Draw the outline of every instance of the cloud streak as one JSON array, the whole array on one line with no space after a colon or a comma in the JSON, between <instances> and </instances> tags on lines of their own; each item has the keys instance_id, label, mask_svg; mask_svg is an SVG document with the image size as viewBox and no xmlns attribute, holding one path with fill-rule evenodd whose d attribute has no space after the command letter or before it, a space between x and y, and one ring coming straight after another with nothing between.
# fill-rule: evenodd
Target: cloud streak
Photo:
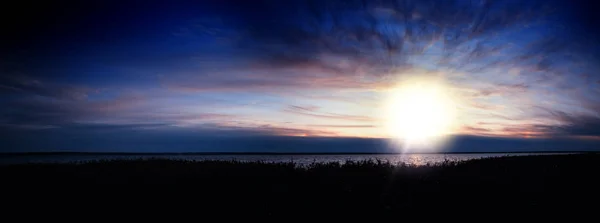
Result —
<instances>
[{"instance_id":1,"label":"cloud streak","mask_svg":"<svg viewBox=\"0 0 600 223\"><path fill-rule=\"evenodd\" d=\"M376 119L370 117L357 115L336 114L336 113L325 112L317 111L318 110L313 108L311 109L300 106L290 106L282 111L286 112L299 115L314 117L316 118L329 119L333 119L349 121L367 122L371 122Z\"/></svg>"},{"instance_id":2,"label":"cloud streak","mask_svg":"<svg viewBox=\"0 0 600 223\"><path fill-rule=\"evenodd\" d=\"M0 93L9 94L27 94L69 100L82 100L87 98L90 93L94 92L94 90L89 88L69 85L44 82L40 81L40 80L25 76L10 76L6 75L4 76L0 76Z\"/></svg>"}]
</instances>

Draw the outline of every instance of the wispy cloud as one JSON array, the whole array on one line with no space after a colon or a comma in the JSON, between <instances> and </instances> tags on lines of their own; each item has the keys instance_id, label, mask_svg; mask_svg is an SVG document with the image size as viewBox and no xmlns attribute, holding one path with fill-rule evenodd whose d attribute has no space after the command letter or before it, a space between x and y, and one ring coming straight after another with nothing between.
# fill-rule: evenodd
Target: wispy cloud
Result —
<instances>
[{"instance_id":1,"label":"wispy cloud","mask_svg":"<svg viewBox=\"0 0 600 223\"><path fill-rule=\"evenodd\" d=\"M48 82L44 82L37 79L21 75L0 75L0 93L9 94L28 94L49 97L58 99L77 100L82 100L87 98L89 94L94 92L95 90L90 88L70 85L68 84L59 84Z\"/></svg>"},{"instance_id":2,"label":"wispy cloud","mask_svg":"<svg viewBox=\"0 0 600 223\"><path fill-rule=\"evenodd\" d=\"M139 125L192 125L207 122L231 119L236 117L230 114L225 114L197 111L173 111L160 107L156 107L157 101L151 98L135 95L122 95L110 99L92 100L80 100L76 101L66 100L46 100L35 98L23 98L19 100L13 100L3 103L11 109L5 109L0 112L0 123L4 123L7 126L26 126L33 125L62 127L83 124L97 126L95 125L118 126L125 127Z\"/></svg>"},{"instance_id":3,"label":"wispy cloud","mask_svg":"<svg viewBox=\"0 0 600 223\"><path fill-rule=\"evenodd\" d=\"M378 126L374 125L308 125L311 127L329 128L374 128Z\"/></svg>"},{"instance_id":4,"label":"wispy cloud","mask_svg":"<svg viewBox=\"0 0 600 223\"><path fill-rule=\"evenodd\" d=\"M339 73L314 70L305 67L271 68L273 69L244 67L238 68L237 67L219 71L199 71L198 73L180 74L175 74L162 78L161 83L166 88L177 91L188 92L271 92L284 93L290 90L299 90L304 91L308 89L315 90L355 89L362 90L375 88L384 84L383 80L375 81L362 80L359 76L349 73Z\"/></svg>"},{"instance_id":5,"label":"wispy cloud","mask_svg":"<svg viewBox=\"0 0 600 223\"><path fill-rule=\"evenodd\" d=\"M470 133L487 133L492 132L492 130L485 128L480 127L464 126L463 129Z\"/></svg>"},{"instance_id":6,"label":"wispy cloud","mask_svg":"<svg viewBox=\"0 0 600 223\"><path fill-rule=\"evenodd\" d=\"M291 126L268 124L238 123L215 122L211 123L207 123L193 126L189 126L185 129L210 135L222 135L226 136L231 133L234 136L296 136L303 137L310 136L314 137L333 136L339 136L338 132L308 128L299 128Z\"/></svg>"},{"instance_id":7,"label":"wispy cloud","mask_svg":"<svg viewBox=\"0 0 600 223\"><path fill-rule=\"evenodd\" d=\"M344 120L348 121L371 122L375 120L374 118L365 116L355 115L351 115L341 114L326 112L317 111L316 109L311 110L301 106L290 106L285 109L282 111L294 114L308 116L317 118L330 119Z\"/></svg>"}]
</instances>

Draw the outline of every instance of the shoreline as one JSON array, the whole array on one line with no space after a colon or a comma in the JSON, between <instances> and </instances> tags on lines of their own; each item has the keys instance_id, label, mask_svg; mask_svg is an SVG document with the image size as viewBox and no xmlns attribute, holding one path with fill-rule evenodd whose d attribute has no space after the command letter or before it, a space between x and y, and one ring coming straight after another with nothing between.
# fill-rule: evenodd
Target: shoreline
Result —
<instances>
[{"instance_id":1,"label":"shoreline","mask_svg":"<svg viewBox=\"0 0 600 223\"><path fill-rule=\"evenodd\" d=\"M190 161L162 159L98 161L83 163L23 164L0 166L3 188L7 191L28 191L28 193L9 193L3 198L12 203L25 202L29 204L37 202L53 202L58 200L91 205L105 201L138 206L166 207L173 204L187 205L192 200L192 208L200 208L205 211L248 212L263 216L285 216L301 212L313 214L317 213L340 214L346 213L377 214L394 214L420 210L437 211L450 209L460 211L482 208L498 208L502 210L545 210L549 208L584 208L600 199L600 182L596 177L600 169L600 154L572 154L566 155L514 156L486 158L422 166L400 165L374 161L358 161L343 163L317 163L302 168L289 163L242 162L234 161Z\"/></svg>"},{"instance_id":2,"label":"shoreline","mask_svg":"<svg viewBox=\"0 0 600 223\"><path fill-rule=\"evenodd\" d=\"M430 154L448 155L457 154L600 154L600 151L511 151L507 152L458 152L436 153L355 153L288 153L266 152L190 152L174 153L170 152L164 153L146 153L124 152L33 152L11 153L0 153L0 156L16 156L49 155L162 155L234 155L400 155L411 154L409 155Z\"/></svg>"}]
</instances>

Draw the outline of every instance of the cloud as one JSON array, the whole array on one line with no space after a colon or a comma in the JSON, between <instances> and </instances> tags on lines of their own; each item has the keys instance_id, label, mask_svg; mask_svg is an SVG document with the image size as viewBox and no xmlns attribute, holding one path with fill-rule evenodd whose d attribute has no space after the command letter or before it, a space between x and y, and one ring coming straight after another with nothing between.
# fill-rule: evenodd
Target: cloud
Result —
<instances>
[{"instance_id":1,"label":"cloud","mask_svg":"<svg viewBox=\"0 0 600 223\"><path fill-rule=\"evenodd\" d=\"M230 114L223 114L190 110L186 111L174 110L167 107L156 106L158 99L124 94L110 99L77 101L63 100L48 100L28 97L5 101L1 103L5 108L0 113L0 124L4 124L4 127L33 126L44 126L67 127L89 126L91 128L97 128L97 126L104 126L108 129L119 127L123 128L147 127L152 127L144 125L160 125L164 126L173 125L183 126L194 125L212 121L229 120L237 118Z\"/></svg>"},{"instance_id":2,"label":"cloud","mask_svg":"<svg viewBox=\"0 0 600 223\"><path fill-rule=\"evenodd\" d=\"M596 115L581 113L574 113L576 112L569 113L558 110L546 108L538 107L542 112L536 113L543 118L551 120L555 123L549 124L545 124L541 123L537 124L518 124L504 125L501 132L507 134L517 136L522 136L526 135L534 137L595 137L600 136L600 117L597 112Z\"/></svg>"},{"instance_id":3,"label":"cloud","mask_svg":"<svg viewBox=\"0 0 600 223\"><path fill-rule=\"evenodd\" d=\"M291 67L283 68L245 67L241 65L232 64L231 67L214 70L202 70L195 72L177 74L173 74L163 77L160 81L163 87L172 90L182 92L254 92L285 93L293 90L304 91L308 89L317 90L352 89L360 90L371 89L386 85L386 83L380 80L364 80L358 75L351 73L338 73L316 69L313 67Z\"/></svg>"},{"instance_id":4,"label":"cloud","mask_svg":"<svg viewBox=\"0 0 600 223\"><path fill-rule=\"evenodd\" d=\"M110 100L96 101L48 100L32 97L26 97L18 99L6 101L2 103L6 109L0 112L0 120L3 120L9 124L17 124L22 125L29 124L56 125L58 126L88 119L96 119L104 117L117 117L125 111L136 109L143 100L139 98L121 97Z\"/></svg>"},{"instance_id":5,"label":"cloud","mask_svg":"<svg viewBox=\"0 0 600 223\"><path fill-rule=\"evenodd\" d=\"M254 52L254 56L264 64L276 67L303 66L307 64L318 67L350 73L353 69L344 69L331 63L324 63L320 59L323 55L343 57L368 67L385 67L389 69L407 62L408 57L425 55L432 42L440 41L444 46L443 53L456 58L465 58L457 64L452 61L449 65L457 67L462 66L466 63L474 64L474 60L480 61L502 51L505 47L489 40L508 28L518 28L537 22L549 13L551 4L538 1L519 3L508 1L487 1L481 4L464 4L464 1L416 1L408 0L399 5L396 1L356 2L330 1L326 3L311 1L295 1L289 4L253 4L254 12L244 12L240 7L227 2L225 8L229 8L224 19L233 23L240 31L236 34L243 36L239 45ZM393 55L396 59L388 60ZM203 27L211 25L206 23Z\"/></svg>"},{"instance_id":6,"label":"cloud","mask_svg":"<svg viewBox=\"0 0 600 223\"><path fill-rule=\"evenodd\" d=\"M0 93L9 94L28 94L49 97L58 99L75 100L83 100L87 98L90 93L94 92L94 90L90 88L73 86L74 85L52 83L40 81L40 80L25 76L16 76L0 75Z\"/></svg>"},{"instance_id":7,"label":"cloud","mask_svg":"<svg viewBox=\"0 0 600 223\"><path fill-rule=\"evenodd\" d=\"M487 133L491 132L491 130L486 128L476 127L468 126L464 126L463 129L469 132L474 133Z\"/></svg>"},{"instance_id":8,"label":"cloud","mask_svg":"<svg viewBox=\"0 0 600 223\"><path fill-rule=\"evenodd\" d=\"M84 131L88 132L103 131L127 130L132 130L136 129L141 130L145 129L146 130L172 126L167 123L158 123L124 124L119 124L97 123L77 123L73 124L64 125L61 127L73 131Z\"/></svg>"},{"instance_id":9,"label":"cloud","mask_svg":"<svg viewBox=\"0 0 600 223\"><path fill-rule=\"evenodd\" d=\"M310 112L314 112L321 108L318 106L304 106L290 105L289 108L293 110L303 111Z\"/></svg>"},{"instance_id":10,"label":"cloud","mask_svg":"<svg viewBox=\"0 0 600 223\"><path fill-rule=\"evenodd\" d=\"M528 91L530 87L524 83L514 84L495 83L491 83L486 86L479 89L470 89L475 92L469 95L476 98L480 97L501 96L519 95Z\"/></svg>"},{"instance_id":11,"label":"cloud","mask_svg":"<svg viewBox=\"0 0 600 223\"><path fill-rule=\"evenodd\" d=\"M541 124L520 124L518 125L511 125L503 127L499 134L508 136L517 137L554 137L558 136L563 137L567 135L557 135L557 126Z\"/></svg>"},{"instance_id":12,"label":"cloud","mask_svg":"<svg viewBox=\"0 0 600 223\"><path fill-rule=\"evenodd\" d=\"M263 126L259 129L255 129L252 131L260 132L266 135L292 136L300 136L307 137L305 136L322 137L326 137L339 136L339 133L331 131L320 130L308 129L295 128L275 127L267 126Z\"/></svg>"},{"instance_id":13,"label":"cloud","mask_svg":"<svg viewBox=\"0 0 600 223\"><path fill-rule=\"evenodd\" d=\"M313 1L293 1L283 4L275 2L247 3L236 1L210 2L217 12L201 18L199 24L186 28L187 32L194 32L195 27L203 37L227 38L238 41L230 42L223 49L231 55L209 52L204 56L203 70L183 75L175 74L165 77L162 84L172 90L194 92L253 91L282 93L287 90L328 89L372 89L391 86L389 76L412 75L405 69L426 67L445 73L457 71L468 72L471 77L482 75L479 80L495 87L475 87L480 90L475 96L517 94L532 90L529 82L510 83L500 77L488 78L486 72L517 69L531 77L554 79L556 75L562 75L565 66L575 66L575 61L560 59L571 55L577 44L560 27L566 24L553 18L566 13L562 4L549 1L483 1L479 3L467 4L462 0L439 1L425 1L409 0L402 3L385 1L361 2L329 1L325 3ZM205 68L227 60L231 67L224 70L213 70ZM244 5L256 9L248 13Z\"/></svg>"},{"instance_id":14,"label":"cloud","mask_svg":"<svg viewBox=\"0 0 600 223\"><path fill-rule=\"evenodd\" d=\"M331 128L373 128L378 127L375 125L309 125L310 127L314 127Z\"/></svg>"},{"instance_id":15,"label":"cloud","mask_svg":"<svg viewBox=\"0 0 600 223\"><path fill-rule=\"evenodd\" d=\"M494 111L495 110L500 109L504 106L495 104L487 103L482 103L474 101L471 101L469 104L469 106L482 110Z\"/></svg>"},{"instance_id":16,"label":"cloud","mask_svg":"<svg viewBox=\"0 0 600 223\"><path fill-rule=\"evenodd\" d=\"M0 128L13 129L32 130L43 130L50 129L59 128L58 126L50 125L45 125L27 124L0 124Z\"/></svg>"},{"instance_id":17,"label":"cloud","mask_svg":"<svg viewBox=\"0 0 600 223\"><path fill-rule=\"evenodd\" d=\"M128 130L142 130L182 132L188 131L207 136L225 136L229 135L236 136L268 135L291 136L338 136L337 131L323 130L317 127L276 125L272 124L256 124L250 121L241 114L233 114L197 111L192 109L184 110L171 110L164 107L155 108L156 102L148 98L131 95L123 95L108 100L80 101L44 100L32 98L4 102L3 105L10 108L0 112L0 127L4 130L50 130L69 135L73 132L91 133L99 131L106 132L112 132ZM362 120L361 116L350 116L329 114L325 117L343 119ZM315 106L298 107L297 105L295 109L307 111L320 109Z\"/></svg>"},{"instance_id":18,"label":"cloud","mask_svg":"<svg viewBox=\"0 0 600 223\"><path fill-rule=\"evenodd\" d=\"M307 116L326 119L343 120L348 121L371 122L375 120L375 119L366 116L354 115L339 114L327 112L316 111L316 109L311 110L301 106L288 106L287 108L282 111L294 114Z\"/></svg>"},{"instance_id":19,"label":"cloud","mask_svg":"<svg viewBox=\"0 0 600 223\"><path fill-rule=\"evenodd\" d=\"M563 134L581 136L600 136L600 116L582 115L572 115L564 113L556 113L559 115L559 119L565 123L557 128L557 132Z\"/></svg>"}]
</instances>

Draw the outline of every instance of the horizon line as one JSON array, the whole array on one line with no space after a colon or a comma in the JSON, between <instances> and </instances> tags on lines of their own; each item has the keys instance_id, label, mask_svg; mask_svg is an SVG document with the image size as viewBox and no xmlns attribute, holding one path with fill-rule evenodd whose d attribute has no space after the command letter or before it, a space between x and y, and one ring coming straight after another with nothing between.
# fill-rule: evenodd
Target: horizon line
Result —
<instances>
[{"instance_id":1,"label":"horizon line","mask_svg":"<svg viewBox=\"0 0 600 223\"><path fill-rule=\"evenodd\" d=\"M399 152L395 153L391 152L326 152L319 153L315 152L308 152L304 153L300 152L295 152L291 153L285 152L76 152L72 151L58 152L0 152L0 155L392 155L415 154L482 154L515 153L600 153L600 150L596 151L498 151L476 152L405 152L403 153Z\"/></svg>"}]
</instances>

